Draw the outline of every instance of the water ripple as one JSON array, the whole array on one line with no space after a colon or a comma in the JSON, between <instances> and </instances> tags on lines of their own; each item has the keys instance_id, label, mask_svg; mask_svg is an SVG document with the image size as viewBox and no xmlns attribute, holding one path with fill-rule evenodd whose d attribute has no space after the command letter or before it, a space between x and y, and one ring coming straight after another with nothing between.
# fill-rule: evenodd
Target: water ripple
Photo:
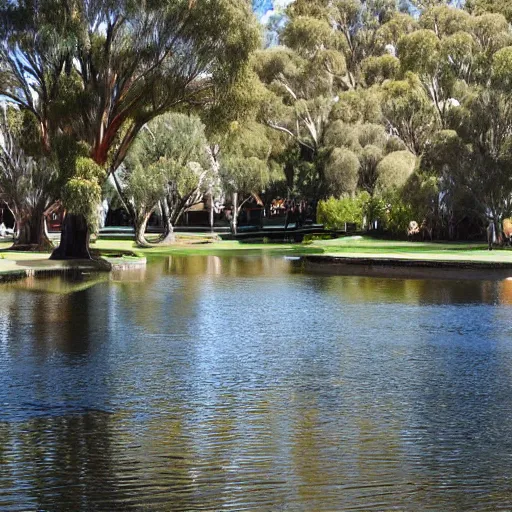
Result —
<instances>
[{"instance_id":1,"label":"water ripple","mask_svg":"<svg viewBox=\"0 0 512 512\"><path fill-rule=\"evenodd\" d=\"M42 289L13 284L0 290L0 511L149 511L359 511L488 511L512 509L512 357L509 284L498 281L432 281L304 274L296 262L269 258L176 257L150 265L142 281L104 281L88 288L70 283L47 281ZM49 294L53 287L67 294Z\"/></svg>"}]
</instances>

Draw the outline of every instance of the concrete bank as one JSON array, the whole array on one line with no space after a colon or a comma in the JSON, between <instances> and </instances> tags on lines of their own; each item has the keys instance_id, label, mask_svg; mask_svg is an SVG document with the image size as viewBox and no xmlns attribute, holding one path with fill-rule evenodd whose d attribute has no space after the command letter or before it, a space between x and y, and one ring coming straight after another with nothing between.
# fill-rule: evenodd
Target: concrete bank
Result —
<instances>
[{"instance_id":1,"label":"concrete bank","mask_svg":"<svg viewBox=\"0 0 512 512\"><path fill-rule=\"evenodd\" d=\"M464 269L486 270L491 269L512 270L512 262L474 260L434 258L424 259L419 256L409 257L409 258L397 256L398 257L386 256L382 257L377 255L373 256L352 255L346 254L335 255L315 254L302 257L304 260L311 263L318 263L333 265L365 265L389 267L433 268Z\"/></svg>"},{"instance_id":2,"label":"concrete bank","mask_svg":"<svg viewBox=\"0 0 512 512\"><path fill-rule=\"evenodd\" d=\"M471 261L460 259L421 259L417 256L413 258L394 257L383 257L343 255L307 255L302 258L306 270L320 274L355 275L377 277L424 279L465 279L490 280L512 278L512 262L480 261Z\"/></svg>"},{"instance_id":3,"label":"concrete bank","mask_svg":"<svg viewBox=\"0 0 512 512\"><path fill-rule=\"evenodd\" d=\"M3 253L4 258L0 260L0 283L5 282L10 282L30 277L37 277L78 273L105 272L136 270L146 267L146 258L140 257L136 257L103 258L99 260L79 260L59 261L49 260L48 254L25 254L21 255L17 254L9 255L9 259L6 258L6 253Z\"/></svg>"}]
</instances>

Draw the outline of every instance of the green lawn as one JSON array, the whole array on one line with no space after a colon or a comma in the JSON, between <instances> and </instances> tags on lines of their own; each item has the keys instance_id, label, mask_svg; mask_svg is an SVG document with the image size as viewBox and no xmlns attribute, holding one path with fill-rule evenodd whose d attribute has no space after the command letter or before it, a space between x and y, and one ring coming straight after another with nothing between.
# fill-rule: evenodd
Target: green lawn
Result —
<instances>
[{"instance_id":1,"label":"green lawn","mask_svg":"<svg viewBox=\"0 0 512 512\"><path fill-rule=\"evenodd\" d=\"M437 261L458 261L499 262L512 263L512 250L500 250L488 251L485 243L444 243L392 241L375 239L367 237L348 237L331 240L315 241L309 244L247 243L236 241L217 241L200 243L195 236L194 240L182 237L176 244L169 246L159 246L148 248L138 248L131 240L102 239L95 242L91 247L97 249L105 256L121 251L130 252L149 258L173 255L209 254L214 255L251 254L262 252L279 255L291 254L295 255L318 254L343 257L372 258L392 258ZM21 260L40 259L44 255L36 253L19 253L1 252L11 244L0 242L0 259L9 260Z\"/></svg>"},{"instance_id":2,"label":"green lawn","mask_svg":"<svg viewBox=\"0 0 512 512\"><path fill-rule=\"evenodd\" d=\"M135 253L146 257L172 255L208 254L217 255L225 255L237 253L245 253L250 254L256 252L279 253L301 253L306 254L316 252L323 252L320 248L300 244L254 243L245 243L237 241L218 241L203 243L178 242L172 245L147 248L138 248L133 241L125 240L115 240L101 239L94 243L92 247L99 250L103 253L107 253L110 251L131 251Z\"/></svg>"},{"instance_id":3,"label":"green lawn","mask_svg":"<svg viewBox=\"0 0 512 512\"><path fill-rule=\"evenodd\" d=\"M323 255L346 257L368 257L385 259L390 258L437 261L458 261L501 262L512 263L512 250L498 250L488 251L486 243L450 243L393 241L373 239L368 237L347 237L333 240L314 242L313 247L322 250Z\"/></svg>"}]
</instances>

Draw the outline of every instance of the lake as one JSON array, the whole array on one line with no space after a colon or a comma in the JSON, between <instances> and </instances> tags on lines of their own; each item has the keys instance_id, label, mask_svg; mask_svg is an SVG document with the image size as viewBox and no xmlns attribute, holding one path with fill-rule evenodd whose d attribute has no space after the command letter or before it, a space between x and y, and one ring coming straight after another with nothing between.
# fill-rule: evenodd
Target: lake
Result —
<instances>
[{"instance_id":1,"label":"lake","mask_svg":"<svg viewBox=\"0 0 512 512\"><path fill-rule=\"evenodd\" d=\"M259 511L479 511L512 510L512 281L492 273L484 279L419 279L372 277L361 275L332 275L311 271L295 260L261 256L187 256L154 260L145 271L31 280L0 286L0 510L11 511L195 511L252 510Z\"/></svg>"}]
</instances>

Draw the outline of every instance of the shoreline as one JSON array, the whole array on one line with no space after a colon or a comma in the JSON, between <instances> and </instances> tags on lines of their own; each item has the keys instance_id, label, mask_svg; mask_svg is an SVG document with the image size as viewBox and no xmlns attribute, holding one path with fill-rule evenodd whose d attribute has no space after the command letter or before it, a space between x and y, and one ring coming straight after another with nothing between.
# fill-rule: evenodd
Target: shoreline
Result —
<instances>
[{"instance_id":1,"label":"shoreline","mask_svg":"<svg viewBox=\"0 0 512 512\"><path fill-rule=\"evenodd\" d=\"M59 261L49 260L47 254L41 254L38 258L28 259L0 259L0 283L6 283L20 280L31 277L47 277L77 273L106 272L112 273L117 271L138 270L146 267L147 261L146 257L129 258L124 257L114 258L104 257L98 260L73 260Z\"/></svg>"},{"instance_id":2,"label":"shoreline","mask_svg":"<svg viewBox=\"0 0 512 512\"><path fill-rule=\"evenodd\" d=\"M100 260L85 261L81 260L49 261L49 253L25 253L0 250L0 282L10 281L27 277L78 272L101 272L124 271L145 268L148 260L174 256L226 256L263 255L279 257L292 256L296 259L300 259L306 270L320 273L361 275L391 277L447 278L478 279L512 278L512 250L497 250L490 252L482 243L410 242L382 240L359 236L325 240L314 240L306 244L288 243L250 243L235 241L211 241L204 243L185 241L171 245L146 248L136 247L133 240L97 240L91 247L102 256Z\"/></svg>"},{"instance_id":3,"label":"shoreline","mask_svg":"<svg viewBox=\"0 0 512 512\"><path fill-rule=\"evenodd\" d=\"M512 270L512 262L475 260L433 258L429 259L416 257L410 258L399 256L395 257L387 255L386 256L372 255L364 256L346 253L342 255L322 254L313 254L302 256L302 259L310 263L334 266L339 265L350 265L403 268L443 269L478 270Z\"/></svg>"},{"instance_id":4,"label":"shoreline","mask_svg":"<svg viewBox=\"0 0 512 512\"><path fill-rule=\"evenodd\" d=\"M512 280L512 263L502 262L435 260L410 259L404 258L318 255L308 255L301 258L304 271L312 274L336 276L350 276L391 279L444 280L464 280L495 281Z\"/></svg>"}]
</instances>

